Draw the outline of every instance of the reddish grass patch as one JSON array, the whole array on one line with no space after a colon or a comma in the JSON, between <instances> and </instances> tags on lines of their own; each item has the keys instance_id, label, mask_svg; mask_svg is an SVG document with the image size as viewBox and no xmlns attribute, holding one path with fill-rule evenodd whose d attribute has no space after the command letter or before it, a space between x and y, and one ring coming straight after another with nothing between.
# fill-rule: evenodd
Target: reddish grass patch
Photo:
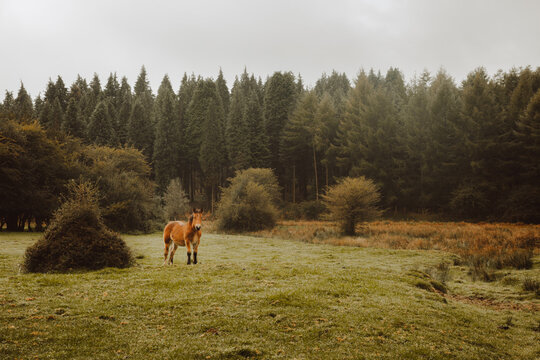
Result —
<instances>
[{"instance_id":1,"label":"reddish grass patch","mask_svg":"<svg viewBox=\"0 0 540 360\"><path fill-rule=\"evenodd\" d=\"M499 269L505 267L523 269L532 267L532 258L540 249L540 225L530 225L501 223L489 224L485 223L441 222L377 221L363 224L357 228L358 237L341 237L337 224L323 221L281 221L275 228L251 233L252 235L277 238L292 239L313 243L325 243L333 245L403 249L441 250L451 252L460 256L461 261L467 264L475 271L477 275L485 280L490 280L490 273L486 269Z\"/></svg>"}]
</instances>

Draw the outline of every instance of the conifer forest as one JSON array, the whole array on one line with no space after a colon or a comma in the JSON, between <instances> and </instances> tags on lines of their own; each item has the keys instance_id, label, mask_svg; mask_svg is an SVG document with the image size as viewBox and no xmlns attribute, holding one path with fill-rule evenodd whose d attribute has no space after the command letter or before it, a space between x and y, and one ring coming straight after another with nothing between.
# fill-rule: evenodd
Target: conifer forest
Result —
<instances>
[{"instance_id":1,"label":"conifer forest","mask_svg":"<svg viewBox=\"0 0 540 360\"><path fill-rule=\"evenodd\" d=\"M313 86L305 86L301 76L288 72L277 72L264 79L246 70L228 85L222 72L213 79L185 73L178 89L165 74L158 89L151 89L144 65L135 83L112 72L107 79L78 77L72 84L66 84L60 76L50 79L40 94L32 98L21 83L19 90L7 91L0 105L0 159L2 166L0 189L5 196L0 213L3 222L34 218L49 218L67 179L89 173L96 182L110 181L106 168L107 159L123 162L120 167L126 177L146 177L145 182L133 184L148 202L163 194L171 181L178 178L190 201L211 209L220 196L221 190L236 171L253 167L273 169L281 187L282 207L318 201L329 185L346 176L366 176L380 187L382 208L388 217L413 213L433 214L446 219L531 222L540 222L540 68L525 67L502 70L491 76L482 68L475 69L459 84L444 69L434 73L424 72L406 81L399 68L389 68L385 73L361 70L354 79L336 71L321 76ZM110 208L112 220L127 211L121 200ZM133 208L129 216L142 219L148 216ZM119 193L124 185L102 185ZM108 156L114 152L124 154L119 158ZM40 199L23 201L31 195ZM14 153L29 155L15 158Z\"/></svg>"}]
</instances>

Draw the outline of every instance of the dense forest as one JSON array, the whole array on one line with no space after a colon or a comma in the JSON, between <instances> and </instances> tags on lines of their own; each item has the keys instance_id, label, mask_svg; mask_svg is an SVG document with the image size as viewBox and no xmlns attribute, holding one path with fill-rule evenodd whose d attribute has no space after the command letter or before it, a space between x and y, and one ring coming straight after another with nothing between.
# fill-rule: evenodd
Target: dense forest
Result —
<instances>
[{"instance_id":1,"label":"dense forest","mask_svg":"<svg viewBox=\"0 0 540 360\"><path fill-rule=\"evenodd\" d=\"M111 74L104 85L96 74L89 82L80 77L68 87L60 76L47 84L45 92L32 99L22 84L17 94L7 91L0 107L0 151L2 203L0 217L13 216L19 201L48 203L45 213L55 207L55 200L43 194L61 194L61 184L50 179L59 177L65 180L82 174L98 182L113 182L115 186L101 185L103 191L129 191L121 185L130 178L129 172L141 176L147 175L157 184L135 185L137 194L150 190L159 196L163 194L171 180L179 178L190 200L212 207L220 195L220 189L236 171L252 167L273 168L280 184L285 208L299 204L316 204L325 188L345 176L366 176L380 187L382 198L380 206L388 214L427 213L449 218L538 222L540 218L540 69L519 68L489 76L482 67L472 71L460 85L442 69L435 74L425 72L407 82L399 69L391 68L385 74L361 71L355 79L348 79L344 73L323 74L313 87L305 87L301 77L289 72L277 72L264 80L244 71L229 88L221 71L216 79L185 74L176 92L166 74L155 94L150 87L146 71L143 66L133 88L126 78ZM16 153L34 152L36 161L13 164ZM72 157L77 167L62 168L61 158ZM26 200L14 190L18 186L33 190ZM113 212L124 213L123 201L110 203ZM111 155L116 152L125 162ZM107 161L117 164L107 167ZM145 168L143 157L150 166Z\"/></svg>"}]
</instances>

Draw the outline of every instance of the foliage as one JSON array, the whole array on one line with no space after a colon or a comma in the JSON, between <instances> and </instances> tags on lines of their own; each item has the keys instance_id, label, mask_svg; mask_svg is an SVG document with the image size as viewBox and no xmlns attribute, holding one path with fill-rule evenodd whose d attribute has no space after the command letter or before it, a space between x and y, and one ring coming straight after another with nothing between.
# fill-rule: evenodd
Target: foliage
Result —
<instances>
[{"instance_id":1,"label":"foliage","mask_svg":"<svg viewBox=\"0 0 540 360\"><path fill-rule=\"evenodd\" d=\"M4 218L10 231L23 230L26 222L30 223L34 219L39 229L42 222L49 219L53 210L58 206L58 199L67 180L75 174L75 169L65 148L58 142L49 138L47 134L37 123L21 124L14 121L0 122L0 192L2 196L0 203L0 218Z\"/></svg>"},{"instance_id":2,"label":"foliage","mask_svg":"<svg viewBox=\"0 0 540 360\"><path fill-rule=\"evenodd\" d=\"M241 171L237 171L236 176L229 180L230 184L226 189L224 187L221 199L218 205L217 215L218 221L217 225L219 229L228 230L248 231L274 227L278 216L278 212L276 204L279 198L279 188L275 176L270 169L256 169L252 168Z\"/></svg>"},{"instance_id":3,"label":"foliage","mask_svg":"<svg viewBox=\"0 0 540 360\"><path fill-rule=\"evenodd\" d=\"M372 181L364 177L356 178L347 177L341 180L335 185L328 188L326 193L323 197L323 201L329 212L328 215L329 218L340 223L344 233L348 235L354 235L357 222L363 222L374 219L380 216L382 212L376 207L380 199L379 189Z\"/></svg>"},{"instance_id":4,"label":"foliage","mask_svg":"<svg viewBox=\"0 0 540 360\"><path fill-rule=\"evenodd\" d=\"M97 74L88 82L79 76L68 89L60 77L49 81L43 94L32 100L22 84L16 96L8 90L0 107L0 121L13 120L29 124L36 117L52 139L62 139L66 133L83 138L83 143L115 146L129 144L142 151L151 165L161 195L171 178L180 178L192 202L196 198L219 199L216 189L226 184L227 179L234 171L254 167L272 167L283 190L282 199L296 203L316 199L321 188L335 184L339 178L347 176L366 176L380 185L381 205L397 214L430 213L439 218L538 222L540 168L537 160L539 156L540 70L529 67L508 69L489 76L484 68L473 69L459 85L443 68L433 75L426 71L406 83L399 69L390 67L384 75L374 70L363 71L351 82L344 73L321 74L313 89L306 90L301 77L290 72L276 72L264 81L245 71L235 79L230 94L222 70L215 79L185 74L177 93L173 92L167 76L154 99L144 65L132 89L124 76L119 84L117 74L110 74L103 88ZM215 106L215 120L207 121L211 100Z\"/></svg>"},{"instance_id":5,"label":"foliage","mask_svg":"<svg viewBox=\"0 0 540 360\"><path fill-rule=\"evenodd\" d=\"M165 221L180 220L190 209L189 198L188 200L187 195L184 191L181 182L178 178L176 178L171 180L163 196L163 200L164 204L163 209Z\"/></svg>"},{"instance_id":6,"label":"foliage","mask_svg":"<svg viewBox=\"0 0 540 360\"><path fill-rule=\"evenodd\" d=\"M155 205L153 200L154 184L149 178L150 168L142 153L136 149L127 147L117 148L91 146L83 149L80 160L83 166L83 178L96 184L101 195L100 204L105 224L116 231L129 232L149 230L149 220L151 220Z\"/></svg>"},{"instance_id":7,"label":"foliage","mask_svg":"<svg viewBox=\"0 0 540 360\"><path fill-rule=\"evenodd\" d=\"M102 220L98 203L98 190L89 183L73 183L69 184L69 196L54 214L53 219L42 238L26 250L24 258L23 269L27 272L50 272L65 271L76 269L96 270L105 267L117 267L122 268L130 266L133 262L131 252L125 243L120 237L105 226Z\"/></svg>"}]
</instances>

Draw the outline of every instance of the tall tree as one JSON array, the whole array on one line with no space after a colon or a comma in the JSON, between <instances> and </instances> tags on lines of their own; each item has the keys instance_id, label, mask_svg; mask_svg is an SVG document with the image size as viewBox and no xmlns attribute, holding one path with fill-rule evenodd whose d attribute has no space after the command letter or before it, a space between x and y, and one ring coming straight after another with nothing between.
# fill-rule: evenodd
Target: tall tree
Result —
<instances>
[{"instance_id":1,"label":"tall tree","mask_svg":"<svg viewBox=\"0 0 540 360\"><path fill-rule=\"evenodd\" d=\"M128 126L131 112L132 108L132 97L131 88L128 82L126 77L122 77L121 84L119 92L119 106L117 114L116 127L115 129L117 136L119 144L122 145L126 144L128 137Z\"/></svg>"},{"instance_id":2,"label":"tall tree","mask_svg":"<svg viewBox=\"0 0 540 360\"><path fill-rule=\"evenodd\" d=\"M318 201L318 177L317 162L316 139L320 126L316 122L316 116L318 105L318 100L316 95L312 92L307 92L299 101L297 106L286 123L284 127L280 145L281 157L284 164L290 164L290 169L288 173L291 174L292 180L291 188L292 200L295 201L297 183L301 193L300 195L305 197L309 178L309 171L313 176L314 181L313 188Z\"/></svg>"},{"instance_id":3,"label":"tall tree","mask_svg":"<svg viewBox=\"0 0 540 360\"><path fill-rule=\"evenodd\" d=\"M226 81L224 78L222 70L221 71L221 67L219 73L217 80L216 78L216 84L217 90L221 100L225 116L227 116L228 112L229 112L230 96L229 90L227 86Z\"/></svg>"},{"instance_id":4,"label":"tall tree","mask_svg":"<svg viewBox=\"0 0 540 360\"><path fill-rule=\"evenodd\" d=\"M221 104L216 102L212 97L208 101L208 107L205 113L203 124L203 129L199 156L199 160L203 174L207 182L210 186L211 210L214 211L215 195L226 159L226 154L224 144L223 134L220 128L222 113Z\"/></svg>"},{"instance_id":5,"label":"tall tree","mask_svg":"<svg viewBox=\"0 0 540 360\"><path fill-rule=\"evenodd\" d=\"M151 159L154 146L154 138L155 120L153 116L153 95L150 88L145 67L143 65L134 87L134 102L129 123L130 128L128 132L128 138L130 143L143 152L148 159ZM134 126L138 126L138 129L130 129Z\"/></svg>"},{"instance_id":6,"label":"tall tree","mask_svg":"<svg viewBox=\"0 0 540 360\"><path fill-rule=\"evenodd\" d=\"M108 105L106 99L99 102L91 116L87 131L87 139L97 145L109 145L114 143L115 136L112 121L109 114L108 109Z\"/></svg>"},{"instance_id":7,"label":"tall tree","mask_svg":"<svg viewBox=\"0 0 540 360\"><path fill-rule=\"evenodd\" d=\"M17 96L17 97L14 101L14 110L16 118L20 121L28 121L33 118L34 112L32 100L30 96L27 92L22 82Z\"/></svg>"},{"instance_id":8,"label":"tall tree","mask_svg":"<svg viewBox=\"0 0 540 360\"><path fill-rule=\"evenodd\" d=\"M250 135L247 122L247 115L245 111L246 107L245 100L242 96L240 84L237 80L233 87L231 99L230 110L227 118L227 122L225 130L227 151L229 158L229 164L234 171L248 168L251 162Z\"/></svg>"},{"instance_id":9,"label":"tall tree","mask_svg":"<svg viewBox=\"0 0 540 360\"><path fill-rule=\"evenodd\" d=\"M76 98L72 97L69 101L67 109L61 127L63 131L70 135L75 136L80 138L84 138L86 134L86 124L82 118L81 109L80 111L79 105Z\"/></svg>"},{"instance_id":10,"label":"tall tree","mask_svg":"<svg viewBox=\"0 0 540 360\"><path fill-rule=\"evenodd\" d=\"M164 192L171 180L178 177L180 169L179 157L179 153L181 145L181 136L178 121L177 103L167 74L163 79L158 91L156 99L154 112L157 120L156 127L156 135L153 154L153 160L156 182L158 186L158 191Z\"/></svg>"},{"instance_id":11,"label":"tall tree","mask_svg":"<svg viewBox=\"0 0 540 360\"><path fill-rule=\"evenodd\" d=\"M265 122L266 133L269 140L271 158L269 165L279 173L281 173L280 151L279 146L283 128L294 107L296 99L296 85L294 75L289 72L285 73L279 72L275 72L268 80L265 86L265 91L263 111Z\"/></svg>"}]
</instances>

